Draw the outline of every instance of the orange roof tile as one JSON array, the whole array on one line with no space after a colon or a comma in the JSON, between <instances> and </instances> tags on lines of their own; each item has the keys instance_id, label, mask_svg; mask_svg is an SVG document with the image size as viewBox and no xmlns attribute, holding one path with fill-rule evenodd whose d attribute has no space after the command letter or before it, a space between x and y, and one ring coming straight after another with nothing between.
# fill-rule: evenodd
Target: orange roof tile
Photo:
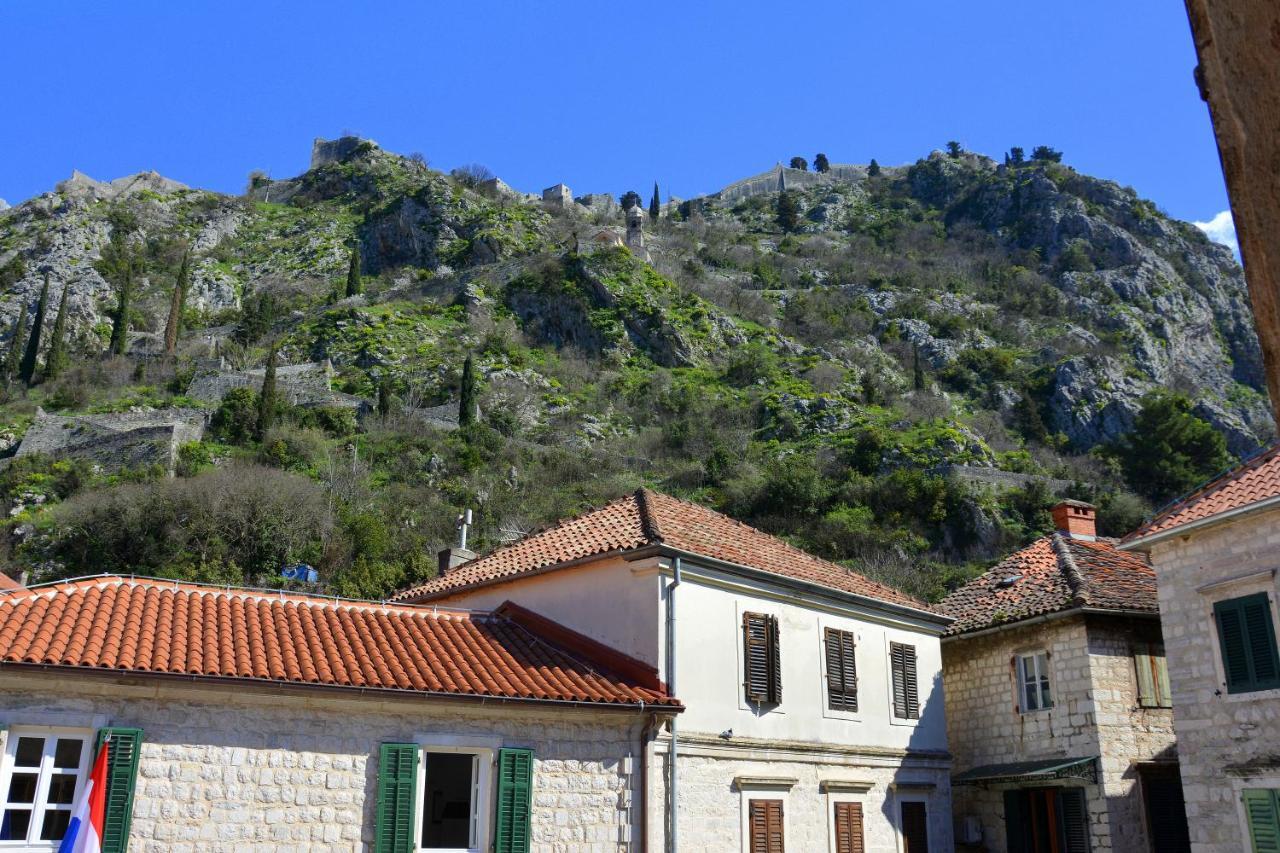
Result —
<instances>
[{"instance_id":1,"label":"orange roof tile","mask_svg":"<svg viewBox=\"0 0 1280 853\"><path fill-rule=\"evenodd\" d=\"M1039 615L1080 607L1105 610L1158 612L1155 573L1142 555L1117 550L1114 540L1101 539L1090 541L1056 534L1043 537L999 562L996 566L947 595L940 603L940 609L956 618L946 634L954 635L1019 621Z\"/></svg>"},{"instance_id":2,"label":"orange roof tile","mask_svg":"<svg viewBox=\"0 0 1280 853\"><path fill-rule=\"evenodd\" d=\"M552 640L533 631L521 612L481 613L368 602L342 601L290 593L207 587L170 581L108 576L29 588L0 596L0 666L25 664L139 673L174 674L323 686L402 691L409 694L448 695L615 705L679 705L663 692L618 675L571 643L572 632L562 631Z\"/></svg>"},{"instance_id":3,"label":"orange roof tile","mask_svg":"<svg viewBox=\"0 0 1280 853\"><path fill-rule=\"evenodd\" d=\"M22 589L23 587L17 582L2 572L0 572L0 591Z\"/></svg>"},{"instance_id":4,"label":"orange roof tile","mask_svg":"<svg viewBox=\"0 0 1280 853\"><path fill-rule=\"evenodd\" d=\"M427 601L467 589L493 584L555 568L578 560L660 544L681 551L929 613L929 605L894 588L872 580L838 564L819 558L770 535L702 506L641 488L632 494L543 530L463 565L427 583L398 593L392 600Z\"/></svg>"},{"instance_id":5,"label":"orange roof tile","mask_svg":"<svg viewBox=\"0 0 1280 853\"><path fill-rule=\"evenodd\" d=\"M1280 498L1280 442L1277 443L1158 512L1154 518L1125 537L1122 544L1126 546L1139 540L1165 533L1182 526L1205 521L1223 513L1244 508L1268 499Z\"/></svg>"}]
</instances>

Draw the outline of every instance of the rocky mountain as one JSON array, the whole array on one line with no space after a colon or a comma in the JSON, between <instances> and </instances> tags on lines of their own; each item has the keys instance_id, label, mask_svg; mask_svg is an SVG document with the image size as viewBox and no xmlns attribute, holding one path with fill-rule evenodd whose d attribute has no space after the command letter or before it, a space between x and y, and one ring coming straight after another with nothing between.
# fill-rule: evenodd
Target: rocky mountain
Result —
<instances>
[{"instance_id":1,"label":"rocky mountain","mask_svg":"<svg viewBox=\"0 0 1280 853\"><path fill-rule=\"evenodd\" d=\"M192 189L150 172L104 183L76 173L52 192L0 211L0 329L11 336L19 312L31 312L47 275L54 301L68 287L67 339L81 366L65 376L10 395L0 413L16 446L36 406L68 413L185 405L194 373L259 368L275 346L282 364L330 363L334 394L381 410L344 431L299 415L290 422L312 442L300 461L274 458L266 434L234 440L217 426L232 416L210 401L211 437L186 453L215 467L240 459L293 471L328 490L336 516L300 553L274 553L255 569L305 557L327 567L335 588L369 594L423 568L385 548L362 568L351 517L359 506L380 508L389 541L424 552L448 539L447 507L476 506L489 544L642 481L711 503L826 554L933 595L957 565L990 557L1040 524L1041 491L1074 481L1073 493L1103 501L1120 525L1138 511L1107 451L1128 435L1149 392L1175 390L1242 455L1273 435L1241 269L1229 252L1127 188L1083 175L1051 158L1001 164L970 152L936 153L905 167L834 165L825 174L778 167L707 197L665 204L645 225L643 250L626 246L619 207L599 193L578 202L521 195L476 169L446 174L360 139L317 141L309 171L286 181L253 176L243 197ZM73 488L12 512L27 528L13 556L56 572L88 556L67 546L67 524L120 483L91 475ZM109 260L124 252L137 263L127 358L101 361L115 318L119 273ZM189 277L178 358L163 358L163 331L182 258L189 252ZM478 376L479 426L451 431L464 362L470 355ZM365 460L356 485L338 486L332 460L346 448ZM403 503L406 494L438 516L426 521ZM10 498L33 484L11 469ZM360 266L353 294L347 281L353 253Z\"/></svg>"}]
</instances>

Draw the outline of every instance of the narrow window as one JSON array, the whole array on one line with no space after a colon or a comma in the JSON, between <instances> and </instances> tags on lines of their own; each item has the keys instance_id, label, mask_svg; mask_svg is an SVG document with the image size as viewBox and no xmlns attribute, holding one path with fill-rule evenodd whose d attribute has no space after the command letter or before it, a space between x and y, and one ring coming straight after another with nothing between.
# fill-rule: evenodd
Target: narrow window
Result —
<instances>
[{"instance_id":1,"label":"narrow window","mask_svg":"<svg viewBox=\"0 0 1280 853\"><path fill-rule=\"evenodd\" d=\"M1138 688L1138 703L1141 707L1152 708L1172 708L1171 694L1164 648L1160 643L1139 643L1134 645L1134 659Z\"/></svg>"},{"instance_id":2,"label":"narrow window","mask_svg":"<svg viewBox=\"0 0 1280 853\"><path fill-rule=\"evenodd\" d=\"M853 802L837 802L834 806L835 853L865 853L864 839L863 808L861 803Z\"/></svg>"},{"instance_id":3,"label":"narrow window","mask_svg":"<svg viewBox=\"0 0 1280 853\"><path fill-rule=\"evenodd\" d=\"M827 692L829 708L833 710L858 711L858 702L854 634L849 631L827 628L824 637Z\"/></svg>"},{"instance_id":4,"label":"narrow window","mask_svg":"<svg viewBox=\"0 0 1280 853\"><path fill-rule=\"evenodd\" d=\"M928 853L928 832L926 803L918 801L903 801L900 806L901 814L901 831L903 843L903 853Z\"/></svg>"},{"instance_id":5,"label":"narrow window","mask_svg":"<svg viewBox=\"0 0 1280 853\"><path fill-rule=\"evenodd\" d=\"M748 612L743 614L744 669L744 683L745 695L748 701L766 704L777 704L781 702L780 654L778 621L776 616Z\"/></svg>"},{"instance_id":6,"label":"narrow window","mask_svg":"<svg viewBox=\"0 0 1280 853\"><path fill-rule=\"evenodd\" d=\"M917 675L916 651L914 646L890 642L894 716L901 719L919 719L919 701Z\"/></svg>"},{"instance_id":7,"label":"narrow window","mask_svg":"<svg viewBox=\"0 0 1280 853\"><path fill-rule=\"evenodd\" d=\"M3 761L4 771L0 779L0 842L19 842L46 847L61 840L70 822L75 800L87 777L92 748L89 744L90 733L66 734L46 729L13 728L9 733Z\"/></svg>"},{"instance_id":8,"label":"narrow window","mask_svg":"<svg viewBox=\"0 0 1280 853\"><path fill-rule=\"evenodd\" d=\"M1276 638L1267 593L1258 594L1216 602L1214 608L1228 693L1243 693L1280 687L1280 658L1277 654Z\"/></svg>"},{"instance_id":9,"label":"narrow window","mask_svg":"<svg viewBox=\"0 0 1280 853\"><path fill-rule=\"evenodd\" d=\"M749 821L749 845L750 853L784 853L783 800L753 800L748 803Z\"/></svg>"},{"instance_id":10,"label":"narrow window","mask_svg":"<svg viewBox=\"0 0 1280 853\"><path fill-rule=\"evenodd\" d=\"M1018 656L1016 662L1021 708L1025 712L1052 708L1047 652L1039 652L1033 654Z\"/></svg>"}]
</instances>

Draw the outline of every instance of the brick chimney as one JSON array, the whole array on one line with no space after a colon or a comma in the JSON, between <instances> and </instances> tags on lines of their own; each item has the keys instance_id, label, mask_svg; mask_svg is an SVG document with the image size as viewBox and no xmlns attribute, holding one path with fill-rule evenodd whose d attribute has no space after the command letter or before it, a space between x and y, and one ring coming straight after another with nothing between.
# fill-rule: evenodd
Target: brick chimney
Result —
<instances>
[{"instance_id":1,"label":"brick chimney","mask_svg":"<svg viewBox=\"0 0 1280 853\"><path fill-rule=\"evenodd\" d=\"M438 576L444 576L459 566L476 558L476 553L465 548L455 547L441 550L438 554Z\"/></svg>"},{"instance_id":2,"label":"brick chimney","mask_svg":"<svg viewBox=\"0 0 1280 853\"><path fill-rule=\"evenodd\" d=\"M1090 504L1073 500L1065 500L1055 505L1051 510L1055 530L1067 537L1091 541L1096 539L1096 508Z\"/></svg>"}]
</instances>

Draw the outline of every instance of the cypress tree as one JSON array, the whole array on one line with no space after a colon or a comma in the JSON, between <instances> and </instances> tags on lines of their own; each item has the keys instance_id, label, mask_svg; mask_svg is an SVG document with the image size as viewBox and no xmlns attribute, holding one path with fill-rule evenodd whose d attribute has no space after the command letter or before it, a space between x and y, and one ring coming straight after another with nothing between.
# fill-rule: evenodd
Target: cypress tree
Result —
<instances>
[{"instance_id":1,"label":"cypress tree","mask_svg":"<svg viewBox=\"0 0 1280 853\"><path fill-rule=\"evenodd\" d=\"M4 364L4 378L7 383L16 378L19 372L26 335L28 318L28 306L24 304L20 309L15 325L8 352Z\"/></svg>"},{"instance_id":2,"label":"cypress tree","mask_svg":"<svg viewBox=\"0 0 1280 853\"><path fill-rule=\"evenodd\" d=\"M925 377L920 358L918 346L913 346L913 388L918 391L924 390L925 386Z\"/></svg>"},{"instance_id":3,"label":"cypress tree","mask_svg":"<svg viewBox=\"0 0 1280 853\"><path fill-rule=\"evenodd\" d=\"M133 266L131 261L125 265L117 293L117 305L112 330L108 353L112 355L124 355L127 349L127 339L132 286Z\"/></svg>"},{"instance_id":4,"label":"cypress tree","mask_svg":"<svg viewBox=\"0 0 1280 853\"><path fill-rule=\"evenodd\" d=\"M868 167L867 172L868 177L878 177L881 173L881 168L875 158L872 158Z\"/></svg>"},{"instance_id":5,"label":"cypress tree","mask_svg":"<svg viewBox=\"0 0 1280 853\"><path fill-rule=\"evenodd\" d=\"M69 360L65 326L68 297L70 288L68 283L64 283L52 332L52 337L49 351L46 358L44 376L46 380L56 379L66 368Z\"/></svg>"},{"instance_id":6,"label":"cypress tree","mask_svg":"<svg viewBox=\"0 0 1280 853\"><path fill-rule=\"evenodd\" d=\"M346 297L356 296L362 292L362 286L359 255L358 250L353 248L351 253L346 285Z\"/></svg>"},{"instance_id":7,"label":"cypress tree","mask_svg":"<svg viewBox=\"0 0 1280 853\"><path fill-rule=\"evenodd\" d=\"M47 304L49 285L49 275L46 271L41 292L26 349L21 365L20 378L28 386L32 385L34 381L42 333L43 324L47 310Z\"/></svg>"},{"instance_id":8,"label":"cypress tree","mask_svg":"<svg viewBox=\"0 0 1280 853\"><path fill-rule=\"evenodd\" d=\"M189 276L189 251L184 253L175 283L171 299L170 310L166 324L164 338L166 354L171 356L176 353L176 348L181 326L181 315L185 306L185 297Z\"/></svg>"},{"instance_id":9,"label":"cypress tree","mask_svg":"<svg viewBox=\"0 0 1280 853\"><path fill-rule=\"evenodd\" d=\"M257 424L259 436L263 436L274 424L277 406L276 374L277 360L277 349L274 345L269 353L264 373L264 378L259 399L258 424Z\"/></svg>"},{"instance_id":10,"label":"cypress tree","mask_svg":"<svg viewBox=\"0 0 1280 853\"><path fill-rule=\"evenodd\" d=\"M472 425L475 421L476 405L476 386L472 356L469 353L464 362L460 388L459 417L459 425L463 427Z\"/></svg>"},{"instance_id":11,"label":"cypress tree","mask_svg":"<svg viewBox=\"0 0 1280 853\"><path fill-rule=\"evenodd\" d=\"M384 377L378 385L377 411L380 416L385 418L391 414L392 403L391 398L390 380Z\"/></svg>"},{"instance_id":12,"label":"cypress tree","mask_svg":"<svg viewBox=\"0 0 1280 853\"><path fill-rule=\"evenodd\" d=\"M786 190L778 194L776 209L777 223L784 232L789 233L795 230L799 222L799 212L798 207L791 193Z\"/></svg>"},{"instance_id":13,"label":"cypress tree","mask_svg":"<svg viewBox=\"0 0 1280 853\"><path fill-rule=\"evenodd\" d=\"M659 190L657 182L655 181L653 193L649 206L648 213L650 220L654 221L658 220L660 213Z\"/></svg>"}]
</instances>

